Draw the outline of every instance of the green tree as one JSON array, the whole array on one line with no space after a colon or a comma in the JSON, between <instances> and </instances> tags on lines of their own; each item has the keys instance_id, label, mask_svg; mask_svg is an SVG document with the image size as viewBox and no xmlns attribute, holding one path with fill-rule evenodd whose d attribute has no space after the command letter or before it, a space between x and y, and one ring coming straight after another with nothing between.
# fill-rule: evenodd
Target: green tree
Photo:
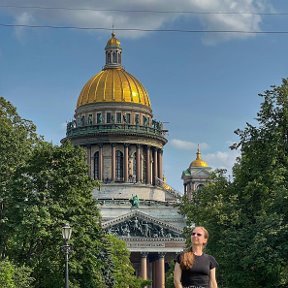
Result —
<instances>
[{"instance_id":1,"label":"green tree","mask_svg":"<svg viewBox=\"0 0 288 288\"><path fill-rule=\"evenodd\" d=\"M288 80L284 79L280 87L272 86L271 89L260 95L264 99L256 118L258 125L254 126L248 123L244 130L237 130L240 141L231 148L241 149L241 155L234 167L234 179L231 183L223 173L216 172L211 183L202 190L196 193L192 201L184 201L181 209L187 216L188 222L206 226L212 235L208 245L209 252L216 257L220 264L219 279L223 286L231 288L244 287L287 287L288 283L287 275L288 245L286 240L288 231L288 151Z\"/></svg>"},{"instance_id":2,"label":"green tree","mask_svg":"<svg viewBox=\"0 0 288 288\"><path fill-rule=\"evenodd\" d=\"M14 272L14 268L12 264L8 261L4 260L6 261L0 261L0 287L7 288L15 288L15 285L13 280Z\"/></svg>"},{"instance_id":3,"label":"green tree","mask_svg":"<svg viewBox=\"0 0 288 288\"><path fill-rule=\"evenodd\" d=\"M130 251L126 247L126 243L113 235L107 235L107 240L110 244L110 250L112 255L112 259L114 264L114 266L118 268L114 270L115 284L113 288L121 288L125 287L134 288L139 288L144 287L152 283L150 281L144 280L136 277L134 273L135 271L130 261Z\"/></svg>"},{"instance_id":4,"label":"green tree","mask_svg":"<svg viewBox=\"0 0 288 288\"><path fill-rule=\"evenodd\" d=\"M174 285L174 269L175 265L174 260L169 263L169 267L165 274L165 288L172 288L176 287Z\"/></svg>"},{"instance_id":5,"label":"green tree","mask_svg":"<svg viewBox=\"0 0 288 288\"><path fill-rule=\"evenodd\" d=\"M104 235L100 223L100 216L97 204L92 195L92 191L98 184L88 176L87 166L83 149L73 146L68 142L59 147L48 143L42 142L34 148L32 155L28 161L16 171L13 181L14 194L9 197L11 208L9 212L10 225L14 232L10 245L9 256L19 263L25 263L33 268L33 275L36 280L35 287L63 287L63 261L61 227L67 220L73 228L71 241L70 278L72 287L105 287L105 283L113 281L112 274L110 270L111 265L106 265L109 259L106 248L103 244Z\"/></svg>"},{"instance_id":6,"label":"green tree","mask_svg":"<svg viewBox=\"0 0 288 288\"><path fill-rule=\"evenodd\" d=\"M32 288L32 283L34 279L30 276L31 270L28 268L24 266L20 267L17 267L7 260L4 260L0 261L0 287L3 288Z\"/></svg>"},{"instance_id":7,"label":"green tree","mask_svg":"<svg viewBox=\"0 0 288 288\"><path fill-rule=\"evenodd\" d=\"M39 138L36 133L36 127L32 122L21 118L18 114L15 107L9 102L2 97L0 97L0 171L0 244L0 256L3 260L6 257L7 243L10 233L13 233L7 224L8 218L7 212L10 208L8 205L8 199L13 192L11 189L12 182L12 178L17 168L24 164L31 154L33 145L39 141Z\"/></svg>"},{"instance_id":8,"label":"green tree","mask_svg":"<svg viewBox=\"0 0 288 288\"><path fill-rule=\"evenodd\" d=\"M70 241L71 249L69 267L71 288L92 287L104 288L109 287L125 287L128 279L131 283L135 282L131 287L142 287L143 281L139 280L133 275L134 271L128 257L129 253L122 241L118 240L117 244L105 234L101 227L101 219L97 203L93 197L92 190L100 184L88 177L88 170L85 153L82 148L73 146L68 142L59 147L46 142L36 134L36 128L31 121L24 120L17 113L15 107L3 98L0 98L0 188L0 249L2 258L12 259L16 266L5 260L5 272L2 268L1 279L18 288L27 288L64 287L64 255L61 249L63 242L61 234L62 225L68 221L73 228L72 237ZM112 253L121 246L121 253ZM116 271L123 271L122 275ZM126 275L127 279L121 276Z\"/></svg>"}]
</instances>

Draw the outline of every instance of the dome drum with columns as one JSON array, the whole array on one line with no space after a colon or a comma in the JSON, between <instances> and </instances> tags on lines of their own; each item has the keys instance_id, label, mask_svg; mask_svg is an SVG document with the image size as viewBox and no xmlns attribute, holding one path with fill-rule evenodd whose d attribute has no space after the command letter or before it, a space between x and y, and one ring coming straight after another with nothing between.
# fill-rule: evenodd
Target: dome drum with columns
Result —
<instances>
[{"instance_id":1,"label":"dome drum with columns","mask_svg":"<svg viewBox=\"0 0 288 288\"><path fill-rule=\"evenodd\" d=\"M106 62L104 69L91 78L84 86L78 98L77 105L73 121L68 123L65 141L69 139L76 145L87 147L91 176L106 183L121 182L134 182L154 185L156 180L163 178L162 158L163 148L167 141L166 137L167 130L164 130L162 122L156 121L153 117L149 96L143 85L133 76L124 70L121 63L122 48L120 46L120 42L113 33L105 48Z\"/></svg>"},{"instance_id":2,"label":"dome drum with columns","mask_svg":"<svg viewBox=\"0 0 288 288\"><path fill-rule=\"evenodd\" d=\"M101 138L94 139L94 143L102 142L107 134L111 135L126 135L135 138L136 143L144 137L146 139L143 144L148 144L155 143L155 146L161 149L167 142L165 137L167 132L163 127L163 123L154 119L152 112L149 96L143 85L133 76L124 70L121 63L122 48L120 46L120 42L112 32L112 37L108 42L105 49L106 53L106 64L103 70L92 77L84 86L78 99L74 117L76 119L67 124L67 129L66 138L77 142L78 145L85 144L87 137L90 137L89 144L93 144L90 136L96 136ZM152 140L146 143L149 138ZM109 143L113 139L109 139Z\"/></svg>"}]
</instances>

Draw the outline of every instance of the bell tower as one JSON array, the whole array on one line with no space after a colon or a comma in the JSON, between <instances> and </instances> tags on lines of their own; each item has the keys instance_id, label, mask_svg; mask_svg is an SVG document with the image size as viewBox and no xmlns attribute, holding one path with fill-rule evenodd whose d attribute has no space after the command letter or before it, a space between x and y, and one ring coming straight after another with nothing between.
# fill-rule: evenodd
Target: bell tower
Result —
<instances>
[{"instance_id":1,"label":"bell tower","mask_svg":"<svg viewBox=\"0 0 288 288\"><path fill-rule=\"evenodd\" d=\"M200 189L209 181L209 176L210 178L212 168L208 166L207 162L203 161L201 157L200 146L198 145L196 156L196 159L192 161L188 169L187 169L182 172L182 176L181 178L183 181L184 191L184 195L186 195L187 196L189 200L191 200L194 192Z\"/></svg>"}]
</instances>

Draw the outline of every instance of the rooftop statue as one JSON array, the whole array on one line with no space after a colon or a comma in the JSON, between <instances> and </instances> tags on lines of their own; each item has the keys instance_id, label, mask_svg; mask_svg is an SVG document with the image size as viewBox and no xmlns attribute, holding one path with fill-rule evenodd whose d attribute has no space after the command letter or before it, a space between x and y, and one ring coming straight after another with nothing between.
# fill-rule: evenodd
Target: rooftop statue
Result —
<instances>
[{"instance_id":1,"label":"rooftop statue","mask_svg":"<svg viewBox=\"0 0 288 288\"><path fill-rule=\"evenodd\" d=\"M133 195L132 193L132 196L129 201L131 204L131 208L139 208L139 205L140 201L138 195Z\"/></svg>"}]
</instances>

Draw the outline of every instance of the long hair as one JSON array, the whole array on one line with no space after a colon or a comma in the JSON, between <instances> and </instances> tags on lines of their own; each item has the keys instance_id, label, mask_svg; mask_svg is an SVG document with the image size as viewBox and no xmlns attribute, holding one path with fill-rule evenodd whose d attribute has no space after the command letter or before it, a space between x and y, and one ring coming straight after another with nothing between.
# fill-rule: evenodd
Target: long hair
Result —
<instances>
[{"instance_id":1,"label":"long hair","mask_svg":"<svg viewBox=\"0 0 288 288\"><path fill-rule=\"evenodd\" d=\"M180 261L180 265L181 269L190 269L193 265L195 260L195 256L193 252L193 251L191 246L189 249L184 252L181 256ZM208 242L209 237L209 233L208 233L207 229L202 226L196 226L198 227L194 227L193 230L196 228L200 228L204 233L204 237ZM204 248L205 246L207 244L204 244Z\"/></svg>"}]
</instances>

